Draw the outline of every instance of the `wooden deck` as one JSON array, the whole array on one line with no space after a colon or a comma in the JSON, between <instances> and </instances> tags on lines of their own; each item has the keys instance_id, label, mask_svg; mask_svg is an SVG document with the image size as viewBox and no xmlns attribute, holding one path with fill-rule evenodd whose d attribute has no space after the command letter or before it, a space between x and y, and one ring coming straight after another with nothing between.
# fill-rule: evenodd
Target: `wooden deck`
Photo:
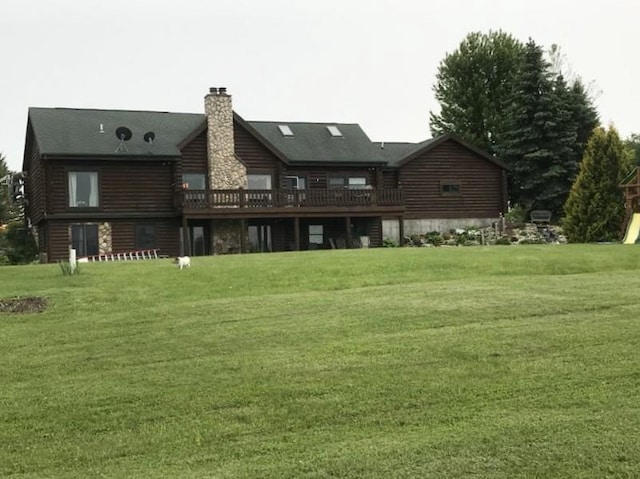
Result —
<instances>
[{"instance_id":1,"label":"wooden deck","mask_svg":"<svg viewBox=\"0 0 640 479\"><path fill-rule=\"evenodd\" d=\"M352 213L369 214L404 211L404 200L402 190L398 189L320 189L298 190L260 190L238 189L218 189L216 190L183 190L177 194L177 203L183 214L191 216L236 216L240 217L272 215L281 216L301 216L319 214L341 214Z\"/></svg>"}]
</instances>

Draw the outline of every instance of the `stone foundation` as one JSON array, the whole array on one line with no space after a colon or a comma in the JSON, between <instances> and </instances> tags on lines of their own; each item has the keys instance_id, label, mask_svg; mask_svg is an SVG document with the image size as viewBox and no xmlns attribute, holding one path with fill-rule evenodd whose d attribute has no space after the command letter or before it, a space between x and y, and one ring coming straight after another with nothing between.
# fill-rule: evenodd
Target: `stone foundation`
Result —
<instances>
[{"instance_id":1,"label":"stone foundation","mask_svg":"<svg viewBox=\"0 0 640 479\"><path fill-rule=\"evenodd\" d=\"M408 237L415 234L416 235L424 234L435 231L442 232L446 232L458 229L467 229L471 227L481 228L489 226L500 219L499 218L468 218L446 219L410 219L404 221L404 235Z\"/></svg>"},{"instance_id":2,"label":"stone foundation","mask_svg":"<svg viewBox=\"0 0 640 479\"><path fill-rule=\"evenodd\" d=\"M405 219L403 224L404 230L404 237L409 237L413 235L423 235L435 231L443 233L459 229L466 229L472 227L481 228L489 226L498 221L500 218L459 218L457 219ZM400 238L400 228L398 219L384 219L382 222L382 235L383 239L388 239L402 245L402 238Z\"/></svg>"}]
</instances>

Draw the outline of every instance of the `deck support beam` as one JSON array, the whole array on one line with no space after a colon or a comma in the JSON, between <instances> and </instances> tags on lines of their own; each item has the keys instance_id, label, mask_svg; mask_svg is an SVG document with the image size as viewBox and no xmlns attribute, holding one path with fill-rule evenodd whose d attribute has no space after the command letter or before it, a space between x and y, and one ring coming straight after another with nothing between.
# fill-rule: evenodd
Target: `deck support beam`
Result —
<instances>
[{"instance_id":1,"label":"deck support beam","mask_svg":"<svg viewBox=\"0 0 640 479\"><path fill-rule=\"evenodd\" d=\"M240 253L242 254L247 252L246 244L247 230L247 221L244 219L240 219Z\"/></svg>"},{"instance_id":2,"label":"deck support beam","mask_svg":"<svg viewBox=\"0 0 640 479\"><path fill-rule=\"evenodd\" d=\"M183 243L183 247L182 256L191 256L190 246L190 242L187 217L184 214L182 217L182 225Z\"/></svg>"},{"instance_id":3,"label":"deck support beam","mask_svg":"<svg viewBox=\"0 0 640 479\"><path fill-rule=\"evenodd\" d=\"M352 243L351 224L351 218L352 217L349 216L345 217L346 238L346 248L348 249L352 248L353 242Z\"/></svg>"},{"instance_id":4,"label":"deck support beam","mask_svg":"<svg viewBox=\"0 0 640 479\"><path fill-rule=\"evenodd\" d=\"M299 217L295 217L294 220L294 250L296 251L300 251L300 221Z\"/></svg>"}]
</instances>

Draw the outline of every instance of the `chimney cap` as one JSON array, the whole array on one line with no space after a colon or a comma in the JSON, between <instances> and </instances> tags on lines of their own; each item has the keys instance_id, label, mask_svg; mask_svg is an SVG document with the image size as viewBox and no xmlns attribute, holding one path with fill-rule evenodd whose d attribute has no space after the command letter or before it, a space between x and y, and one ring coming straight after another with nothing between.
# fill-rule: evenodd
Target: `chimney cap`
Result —
<instances>
[{"instance_id":1,"label":"chimney cap","mask_svg":"<svg viewBox=\"0 0 640 479\"><path fill-rule=\"evenodd\" d=\"M225 87L210 87L209 90L209 94L216 95L227 95L227 88Z\"/></svg>"}]
</instances>

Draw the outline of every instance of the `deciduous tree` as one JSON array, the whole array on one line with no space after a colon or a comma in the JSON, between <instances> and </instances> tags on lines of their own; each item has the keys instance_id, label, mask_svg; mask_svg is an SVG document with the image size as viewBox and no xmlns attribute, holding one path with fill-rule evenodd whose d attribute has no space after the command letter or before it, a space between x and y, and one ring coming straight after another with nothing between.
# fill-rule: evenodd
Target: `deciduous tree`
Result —
<instances>
[{"instance_id":1,"label":"deciduous tree","mask_svg":"<svg viewBox=\"0 0 640 479\"><path fill-rule=\"evenodd\" d=\"M455 51L446 55L440 63L433 90L440 105L440 113L430 112L430 126L433 135L451 132L456 134L485 150L492 153L497 142L503 116L501 109L503 100L512 90L512 80L515 76L522 58L523 44L510 35L501 31L485 33L476 32L468 34Z\"/></svg>"}]
</instances>

